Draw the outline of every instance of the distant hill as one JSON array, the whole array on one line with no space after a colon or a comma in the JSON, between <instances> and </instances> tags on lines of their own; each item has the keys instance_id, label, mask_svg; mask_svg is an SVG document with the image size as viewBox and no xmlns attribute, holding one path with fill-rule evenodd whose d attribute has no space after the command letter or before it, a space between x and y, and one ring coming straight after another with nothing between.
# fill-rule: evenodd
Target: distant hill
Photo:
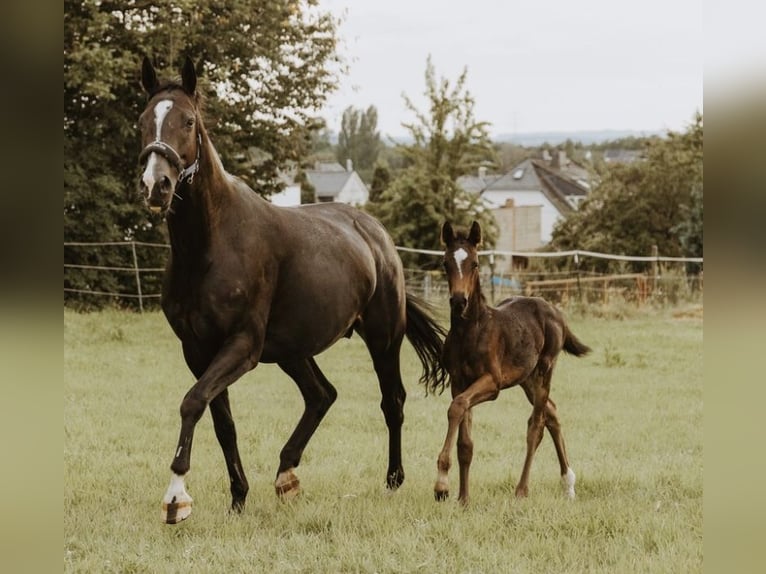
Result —
<instances>
[{"instance_id":1,"label":"distant hill","mask_svg":"<svg viewBox=\"0 0 766 574\"><path fill-rule=\"evenodd\" d=\"M504 133L491 136L493 142L508 142L529 147L535 147L547 143L551 145L557 145L563 143L568 139L574 142L581 142L586 145L600 143L628 137L647 137L659 135L666 135L664 131L657 130L653 131L623 130L599 130L593 131L560 132L556 131L548 132L536 132L513 134Z\"/></svg>"}]
</instances>

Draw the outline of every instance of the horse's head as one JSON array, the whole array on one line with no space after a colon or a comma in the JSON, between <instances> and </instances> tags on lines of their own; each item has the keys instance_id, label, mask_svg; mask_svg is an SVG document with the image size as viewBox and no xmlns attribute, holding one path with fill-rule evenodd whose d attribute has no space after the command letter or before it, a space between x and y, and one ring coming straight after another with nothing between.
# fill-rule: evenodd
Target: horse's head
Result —
<instances>
[{"instance_id":1,"label":"horse's head","mask_svg":"<svg viewBox=\"0 0 766 574\"><path fill-rule=\"evenodd\" d=\"M142 69L142 84L149 97L149 101L139 120L143 149L139 157L143 170L139 183L140 189L150 209L155 212L165 212L169 207L178 186L186 181L191 182L199 167L199 157L201 145L201 135L195 94L197 78L193 62L187 57L182 73L182 83L160 83L149 59L144 57Z\"/></svg>"},{"instance_id":2,"label":"horse's head","mask_svg":"<svg viewBox=\"0 0 766 574\"><path fill-rule=\"evenodd\" d=\"M462 230L456 233L449 222L444 222L441 233L441 239L446 247L443 263L449 286L451 312L455 315L463 316L467 308L468 302L472 296L479 288L479 266L477 249L481 242L481 229L479 223L474 221L467 236Z\"/></svg>"}]
</instances>

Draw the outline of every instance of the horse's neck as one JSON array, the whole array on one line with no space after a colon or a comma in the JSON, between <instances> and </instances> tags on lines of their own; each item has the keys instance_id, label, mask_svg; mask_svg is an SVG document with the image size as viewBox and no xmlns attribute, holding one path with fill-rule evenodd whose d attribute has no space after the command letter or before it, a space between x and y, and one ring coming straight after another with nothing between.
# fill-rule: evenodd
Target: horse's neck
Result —
<instances>
[{"instance_id":1,"label":"horse's neck","mask_svg":"<svg viewBox=\"0 0 766 574\"><path fill-rule=\"evenodd\" d=\"M198 173L194 175L192 181L181 184L172 203L172 211L167 218L169 236L174 259L198 257L205 253L213 240L218 228L218 215L223 205L231 194L229 179L211 145L207 145L203 157Z\"/></svg>"},{"instance_id":2,"label":"horse's neck","mask_svg":"<svg viewBox=\"0 0 766 574\"><path fill-rule=\"evenodd\" d=\"M488 312L488 307L480 286L477 284L470 297L467 304L467 310L464 317L451 315L451 330L460 330L469 328L482 321Z\"/></svg>"}]
</instances>

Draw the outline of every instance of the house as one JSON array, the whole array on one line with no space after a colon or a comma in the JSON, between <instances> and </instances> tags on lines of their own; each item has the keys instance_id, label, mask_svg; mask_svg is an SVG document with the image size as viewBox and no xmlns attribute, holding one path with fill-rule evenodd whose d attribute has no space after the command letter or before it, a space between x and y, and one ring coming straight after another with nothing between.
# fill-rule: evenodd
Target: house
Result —
<instances>
[{"instance_id":1,"label":"house","mask_svg":"<svg viewBox=\"0 0 766 574\"><path fill-rule=\"evenodd\" d=\"M468 192L480 194L483 200L492 210L499 227L498 250L521 251L536 250L550 241L555 224L575 209L588 193L587 182L579 182L541 159L526 159L504 174L488 175L482 167L476 176L465 176L458 179L458 183Z\"/></svg>"},{"instance_id":2,"label":"house","mask_svg":"<svg viewBox=\"0 0 766 574\"><path fill-rule=\"evenodd\" d=\"M326 163L317 163L314 169L308 169L304 171L307 181L314 189L315 195L314 202L341 202L356 206L364 205L367 201L369 196L369 190L356 171L354 172L352 162L348 160L345 168L336 162ZM294 179L298 176L297 171L286 175L286 187L281 193L272 195L271 200L274 204L284 206L292 206L301 204L301 184Z\"/></svg>"}]
</instances>

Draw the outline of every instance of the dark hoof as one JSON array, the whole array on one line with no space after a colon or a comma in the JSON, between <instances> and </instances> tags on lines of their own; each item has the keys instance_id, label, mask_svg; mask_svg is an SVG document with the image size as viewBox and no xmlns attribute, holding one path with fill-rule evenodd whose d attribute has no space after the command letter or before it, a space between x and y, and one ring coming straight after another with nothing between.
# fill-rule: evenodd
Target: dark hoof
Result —
<instances>
[{"instance_id":1,"label":"dark hoof","mask_svg":"<svg viewBox=\"0 0 766 574\"><path fill-rule=\"evenodd\" d=\"M244 500L238 500L236 501L232 501L231 507L230 509L231 513L236 514L242 514L243 510L244 510L245 502Z\"/></svg>"},{"instance_id":2,"label":"dark hoof","mask_svg":"<svg viewBox=\"0 0 766 574\"><path fill-rule=\"evenodd\" d=\"M391 473L389 473L386 480L387 488L391 490L395 490L399 488L404 481L404 470L399 469Z\"/></svg>"},{"instance_id":3,"label":"dark hoof","mask_svg":"<svg viewBox=\"0 0 766 574\"><path fill-rule=\"evenodd\" d=\"M448 499L449 497L449 491L434 491L435 500L438 502L444 501Z\"/></svg>"}]
</instances>

